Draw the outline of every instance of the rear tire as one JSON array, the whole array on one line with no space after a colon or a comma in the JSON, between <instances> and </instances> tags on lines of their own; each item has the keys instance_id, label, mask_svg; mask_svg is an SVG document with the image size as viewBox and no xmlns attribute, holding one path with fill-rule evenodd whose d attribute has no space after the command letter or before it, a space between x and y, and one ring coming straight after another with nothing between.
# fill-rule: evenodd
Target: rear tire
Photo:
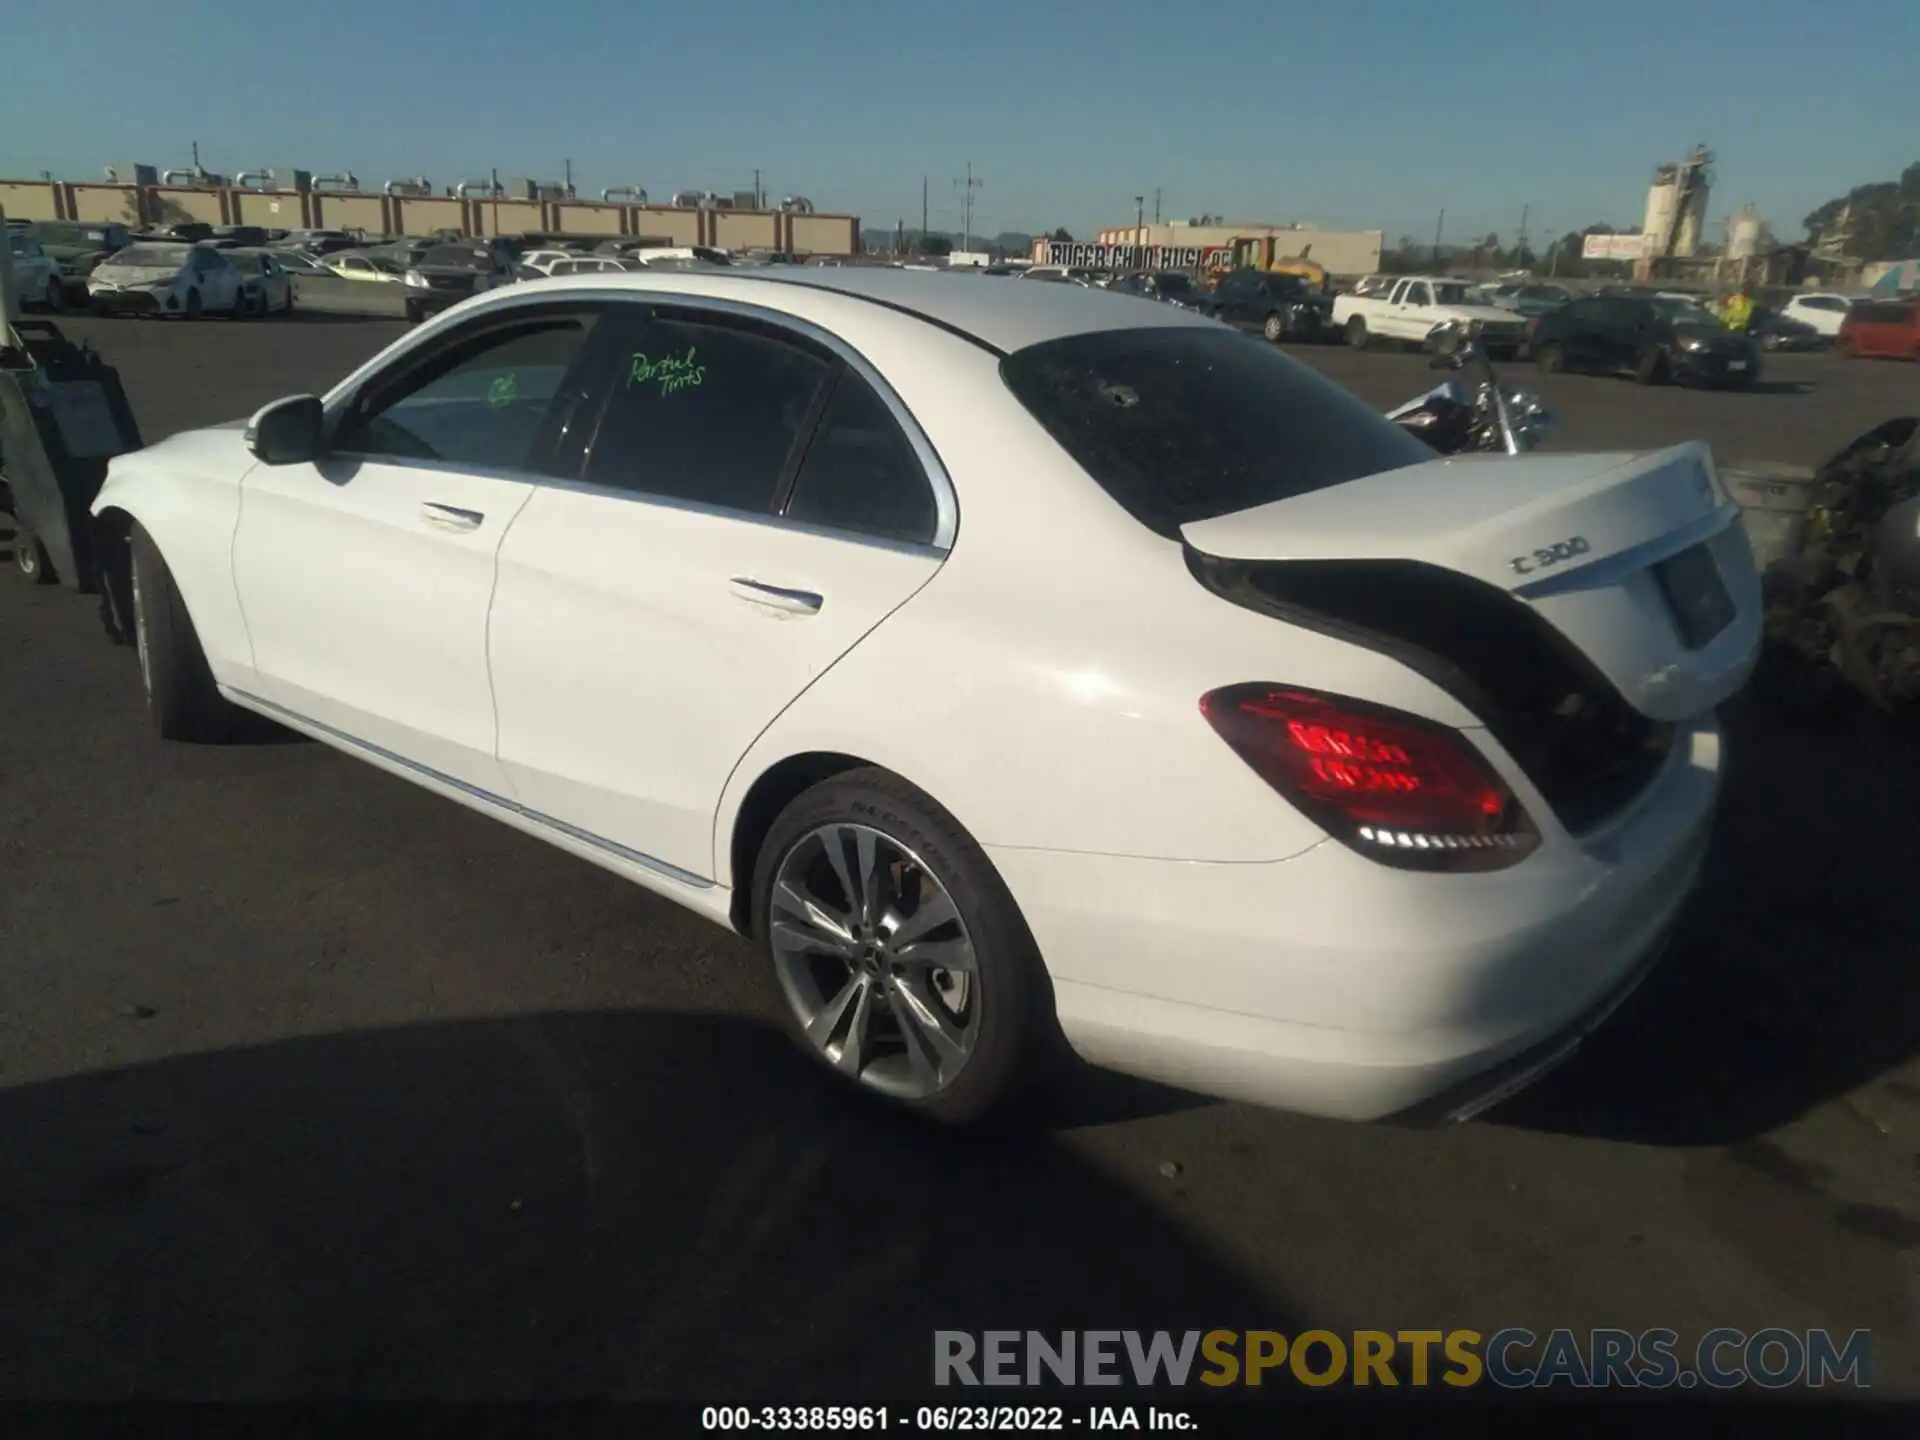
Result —
<instances>
[{"instance_id":1,"label":"rear tire","mask_svg":"<svg viewBox=\"0 0 1920 1440\"><path fill-rule=\"evenodd\" d=\"M405 319L410 324L417 325L423 322L424 316L423 312L417 302L409 300L405 302Z\"/></svg>"},{"instance_id":2,"label":"rear tire","mask_svg":"<svg viewBox=\"0 0 1920 1440\"><path fill-rule=\"evenodd\" d=\"M1023 1088L1058 1051L1048 980L1038 949L1011 895L984 852L951 815L901 778L876 767L838 774L799 795L774 822L759 853L753 874L753 934L777 980L789 1034L849 1089L895 1108L950 1126L975 1122ZM800 897L831 917L832 925L809 924L794 903L774 904L775 893ZM945 917L915 932L915 921L936 906Z\"/></svg>"},{"instance_id":3,"label":"rear tire","mask_svg":"<svg viewBox=\"0 0 1920 1440\"><path fill-rule=\"evenodd\" d=\"M191 321L198 319L202 312L202 301L200 293L197 289L189 292L183 310L184 319Z\"/></svg>"},{"instance_id":4,"label":"rear tire","mask_svg":"<svg viewBox=\"0 0 1920 1440\"><path fill-rule=\"evenodd\" d=\"M1638 383L1649 386L1666 384L1669 378L1668 360L1665 351L1657 348L1649 348L1638 359L1634 368L1634 376Z\"/></svg>"},{"instance_id":5,"label":"rear tire","mask_svg":"<svg viewBox=\"0 0 1920 1440\"><path fill-rule=\"evenodd\" d=\"M1566 368L1565 352L1559 344L1549 343L1537 347L1534 357L1539 368L1542 372L1551 374L1564 372Z\"/></svg>"},{"instance_id":6,"label":"rear tire","mask_svg":"<svg viewBox=\"0 0 1920 1440\"><path fill-rule=\"evenodd\" d=\"M1286 322L1281 315L1275 313L1267 315L1263 322L1262 331L1263 337L1270 343L1279 344L1286 336Z\"/></svg>"},{"instance_id":7,"label":"rear tire","mask_svg":"<svg viewBox=\"0 0 1920 1440\"><path fill-rule=\"evenodd\" d=\"M220 696L190 618L168 568L149 534L136 523L131 530L130 594L135 643L153 733L162 740L206 743L226 739L241 712Z\"/></svg>"},{"instance_id":8,"label":"rear tire","mask_svg":"<svg viewBox=\"0 0 1920 1440\"><path fill-rule=\"evenodd\" d=\"M1370 347L1371 339L1365 319L1360 316L1353 316L1347 323L1345 330L1346 344L1355 351L1365 351Z\"/></svg>"}]
</instances>

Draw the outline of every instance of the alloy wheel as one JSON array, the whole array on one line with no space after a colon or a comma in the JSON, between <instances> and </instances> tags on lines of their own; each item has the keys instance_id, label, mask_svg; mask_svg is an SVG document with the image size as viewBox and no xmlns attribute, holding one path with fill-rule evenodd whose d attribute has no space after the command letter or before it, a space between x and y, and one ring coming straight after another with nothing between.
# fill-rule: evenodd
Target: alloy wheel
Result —
<instances>
[{"instance_id":1,"label":"alloy wheel","mask_svg":"<svg viewBox=\"0 0 1920 1440\"><path fill-rule=\"evenodd\" d=\"M971 1057L981 1030L982 999L972 938L950 893L925 862L904 845L871 826L837 821L808 831L784 854L773 878L768 914L769 944L777 976L804 1038L836 1071L894 1100L922 1100L950 1086Z\"/></svg>"}]
</instances>

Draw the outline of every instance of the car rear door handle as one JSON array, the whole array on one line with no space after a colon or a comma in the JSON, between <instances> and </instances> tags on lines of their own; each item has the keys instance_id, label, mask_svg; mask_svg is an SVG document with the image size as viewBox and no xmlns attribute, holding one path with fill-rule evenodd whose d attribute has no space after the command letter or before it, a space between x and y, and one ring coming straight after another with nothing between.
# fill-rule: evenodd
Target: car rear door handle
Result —
<instances>
[{"instance_id":1,"label":"car rear door handle","mask_svg":"<svg viewBox=\"0 0 1920 1440\"><path fill-rule=\"evenodd\" d=\"M796 614L817 614L823 605L823 596L813 592L766 584L747 577L733 577L730 581L730 588L735 597L747 603Z\"/></svg>"},{"instance_id":2,"label":"car rear door handle","mask_svg":"<svg viewBox=\"0 0 1920 1440\"><path fill-rule=\"evenodd\" d=\"M476 531L485 519L483 512L457 507L436 502L423 502L422 508L424 517L428 522L444 528L465 532Z\"/></svg>"}]
</instances>

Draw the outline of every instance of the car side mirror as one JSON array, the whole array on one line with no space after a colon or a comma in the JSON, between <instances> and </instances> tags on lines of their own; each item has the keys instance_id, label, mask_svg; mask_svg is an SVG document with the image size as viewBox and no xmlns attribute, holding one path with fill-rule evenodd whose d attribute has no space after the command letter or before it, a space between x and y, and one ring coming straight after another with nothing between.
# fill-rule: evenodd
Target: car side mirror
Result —
<instances>
[{"instance_id":1,"label":"car side mirror","mask_svg":"<svg viewBox=\"0 0 1920 1440\"><path fill-rule=\"evenodd\" d=\"M250 419L246 432L247 447L262 462L271 466L312 462L320 455L324 414L319 397L307 394L280 399L262 408Z\"/></svg>"}]
</instances>

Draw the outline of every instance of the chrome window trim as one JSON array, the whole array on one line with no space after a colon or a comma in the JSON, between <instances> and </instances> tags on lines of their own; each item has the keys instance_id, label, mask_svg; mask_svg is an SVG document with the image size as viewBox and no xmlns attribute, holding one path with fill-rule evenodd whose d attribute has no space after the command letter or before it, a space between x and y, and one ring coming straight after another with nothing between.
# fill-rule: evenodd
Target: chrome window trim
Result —
<instances>
[{"instance_id":1,"label":"chrome window trim","mask_svg":"<svg viewBox=\"0 0 1920 1440\"><path fill-rule=\"evenodd\" d=\"M441 313L392 349L368 361L322 396L328 419L372 378L414 357L421 349L468 322L537 306L562 311L585 303L606 302L712 313L785 329L828 350L873 389L907 439L937 502L934 539L925 546L907 546L915 553L947 554L957 538L960 508L950 474L913 413L876 367L850 343L814 322L774 309L735 300L660 290L578 288L559 296L537 288L520 295L517 285L503 292L485 292L490 298L470 311L457 306ZM891 549L903 548L901 542L787 521L782 516L735 510L522 472L510 475L539 485L577 487L634 500L831 535ZM362 455L385 463L428 464ZM448 467L476 474L470 467Z\"/></svg>"}]
</instances>

